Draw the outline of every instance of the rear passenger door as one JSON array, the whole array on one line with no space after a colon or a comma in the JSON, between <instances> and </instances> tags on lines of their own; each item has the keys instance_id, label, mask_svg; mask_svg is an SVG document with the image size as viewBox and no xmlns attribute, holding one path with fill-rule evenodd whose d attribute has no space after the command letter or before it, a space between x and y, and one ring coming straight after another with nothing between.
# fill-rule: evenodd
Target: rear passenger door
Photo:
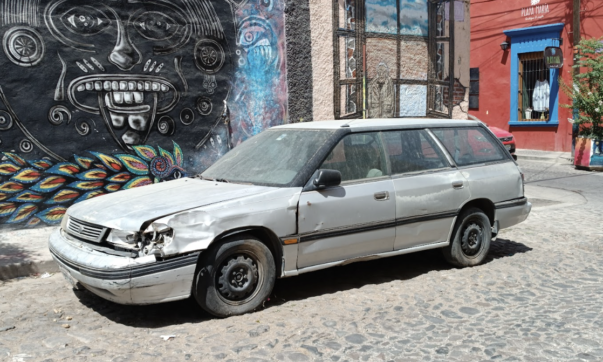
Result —
<instances>
[{"instance_id":1,"label":"rear passenger door","mask_svg":"<svg viewBox=\"0 0 603 362\"><path fill-rule=\"evenodd\" d=\"M465 180L459 171L451 165L444 154L430 134L425 130L400 130L382 132L394 184L396 209L396 235L394 245L394 250L418 247L440 242L448 241L450 231L458 211L463 204L468 200L470 195Z\"/></svg>"},{"instance_id":2,"label":"rear passenger door","mask_svg":"<svg viewBox=\"0 0 603 362\"><path fill-rule=\"evenodd\" d=\"M433 133L440 141L448 151L459 169L466 176L471 193L472 199L487 199L494 203L511 200L517 198L523 197L523 185L520 173L515 163L499 141L486 128L476 126L474 127L463 127L432 129Z\"/></svg>"}]
</instances>

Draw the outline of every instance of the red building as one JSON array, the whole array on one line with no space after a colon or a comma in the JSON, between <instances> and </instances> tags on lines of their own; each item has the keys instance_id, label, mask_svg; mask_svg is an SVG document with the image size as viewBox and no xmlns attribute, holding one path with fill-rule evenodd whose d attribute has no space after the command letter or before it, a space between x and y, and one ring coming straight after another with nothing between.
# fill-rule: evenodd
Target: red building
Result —
<instances>
[{"instance_id":1,"label":"red building","mask_svg":"<svg viewBox=\"0 0 603 362\"><path fill-rule=\"evenodd\" d=\"M560 106L572 102L560 89L558 78L570 82L573 62L574 32L573 20L575 0L471 0L471 66L470 113L490 125L509 130L514 134L518 148L554 151L570 151L572 147L572 125L569 121L572 117L572 110ZM580 26L578 30L581 38L597 38L603 35L603 8L600 0L580 0ZM559 46L563 52L564 64L561 69L547 69L544 63L544 48Z\"/></svg>"}]
</instances>

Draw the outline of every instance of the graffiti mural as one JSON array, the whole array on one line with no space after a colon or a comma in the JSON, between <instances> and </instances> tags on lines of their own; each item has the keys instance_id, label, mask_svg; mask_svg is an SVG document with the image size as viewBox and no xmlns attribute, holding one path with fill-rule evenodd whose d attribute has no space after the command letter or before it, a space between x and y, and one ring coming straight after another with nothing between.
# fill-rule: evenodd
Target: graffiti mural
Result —
<instances>
[{"instance_id":1,"label":"graffiti mural","mask_svg":"<svg viewBox=\"0 0 603 362\"><path fill-rule=\"evenodd\" d=\"M389 71L388 66L384 63L380 63L377 68L377 76L370 81L368 88L368 98L369 118L392 118L394 114L394 103L395 97L394 92L394 86Z\"/></svg>"},{"instance_id":2,"label":"graffiti mural","mask_svg":"<svg viewBox=\"0 0 603 362\"><path fill-rule=\"evenodd\" d=\"M233 112L231 116L233 144L237 144L269 127L282 124L287 117L287 96L285 55L284 32L284 17L274 15L283 13L283 3L276 0L261 0L256 3L242 1L243 5L236 8L235 15L238 23L236 40L237 48L236 55L237 70L235 75L234 94L231 108Z\"/></svg>"},{"instance_id":3,"label":"graffiti mural","mask_svg":"<svg viewBox=\"0 0 603 362\"><path fill-rule=\"evenodd\" d=\"M147 160L140 153L144 149L163 155L176 144L180 156L187 155L180 163L172 163L174 174L201 172L234 146L268 127L286 122L287 95L284 50L283 3L269 0L23 0L15 1L1 0L0 5L0 70L0 140L1 164L6 166L2 179L0 222L24 222L35 224L33 220L50 221L41 217L47 201L44 195L35 195L39 202L32 201L13 218L17 201L28 199L20 192L33 192L20 177L27 169L30 175L71 177L65 174L55 175L51 171L64 164L76 165L75 177L88 170L73 155L91 154L94 164L104 165L97 155L112 157L128 170L128 163L119 157L135 157L151 171L153 158ZM146 180L135 185L170 179L151 172ZM53 191L72 190L73 180L66 180ZM35 162L48 163L48 167L36 168ZM106 185L96 184L107 193ZM7 188L19 193L9 195Z\"/></svg>"},{"instance_id":4,"label":"graffiti mural","mask_svg":"<svg viewBox=\"0 0 603 362\"><path fill-rule=\"evenodd\" d=\"M7 224L19 224L27 226L35 226L42 223L51 225L59 223L68 208L71 204L109 193L182 177L187 175L183 167L184 155L178 144L174 143L172 153L160 147L142 146L131 146L135 154L120 154L110 155L91 151L85 156L73 155L68 162L55 162L46 159L26 160L14 153L4 152L3 159L0 163L0 213L0 222Z\"/></svg>"}]
</instances>

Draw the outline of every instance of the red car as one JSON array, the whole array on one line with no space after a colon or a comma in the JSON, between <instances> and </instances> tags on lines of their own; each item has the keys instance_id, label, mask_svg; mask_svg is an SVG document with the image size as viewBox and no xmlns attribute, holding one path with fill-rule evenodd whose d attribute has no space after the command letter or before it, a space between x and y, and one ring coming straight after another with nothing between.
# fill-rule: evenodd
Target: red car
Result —
<instances>
[{"instance_id":1,"label":"red car","mask_svg":"<svg viewBox=\"0 0 603 362\"><path fill-rule=\"evenodd\" d=\"M513 155L514 155L516 147L515 141L513 135L509 132L499 128L498 127L488 126L489 128L503 144L508 151Z\"/></svg>"},{"instance_id":2,"label":"red car","mask_svg":"<svg viewBox=\"0 0 603 362\"><path fill-rule=\"evenodd\" d=\"M515 154L516 146L515 141L513 135L509 132L497 127L487 125L488 124L471 115L469 115L469 118L483 123L488 126L489 128L503 144L505 147L511 154L516 161L517 158Z\"/></svg>"}]
</instances>

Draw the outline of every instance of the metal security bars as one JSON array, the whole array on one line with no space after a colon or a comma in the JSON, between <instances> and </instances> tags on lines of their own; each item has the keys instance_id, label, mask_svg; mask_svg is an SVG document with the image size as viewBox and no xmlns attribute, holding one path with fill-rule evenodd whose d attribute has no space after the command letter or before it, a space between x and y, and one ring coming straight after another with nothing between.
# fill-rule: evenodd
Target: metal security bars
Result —
<instances>
[{"instance_id":1,"label":"metal security bars","mask_svg":"<svg viewBox=\"0 0 603 362\"><path fill-rule=\"evenodd\" d=\"M549 120L550 84L550 72L546 67L544 61L544 52L519 53L519 65L518 100L519 110L518 121L540 121L545 122Z\"/></svg>"},{"instance_id":2,"label":"metal security bars","mask_svg":"<svg viewBox=\"0 0 603 362\"><path fill-rule=\"evenodd\" d=\"M454 63L449 60L454 58L454 25L454 1L426 0L423 21L420 26L408 25L407 19L413 14L408 0L389 0L379 3L380 8L385 2L390 8L391 23L377 26L371 17L376 0L333 0L334 84L334 111L336 119L360 118L423 117L452 118L452 108L447 100L454 100Z\"/></svg>"}]
</instances>

